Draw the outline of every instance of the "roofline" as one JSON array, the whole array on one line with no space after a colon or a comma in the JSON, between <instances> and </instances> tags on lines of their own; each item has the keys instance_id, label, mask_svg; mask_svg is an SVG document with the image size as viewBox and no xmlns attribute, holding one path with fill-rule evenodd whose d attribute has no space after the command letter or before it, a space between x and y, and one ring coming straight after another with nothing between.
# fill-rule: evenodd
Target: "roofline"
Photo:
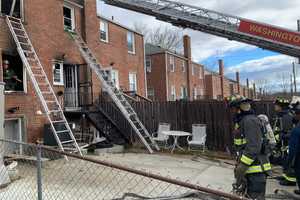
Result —
<instances>
[{"instance_id":1,"label":"roofline","mask_svg":"<svg viewBox=\"0 0 300 200\"><path fill-rule=\"evenodd\" d=\"M102 15L97 14L97 17L100 19L102 19L109 22L119 26L125 29L140 35L144 37L144 35L142 33L132 29L133 28L130 28L120 23L108 18L109 17L106 17Z\"/></svg>"},{"instance_id":2,"label":"roofline","mask_svg":"<svg viewBox=\"0 0 300 200\"><path fill-rule=\"evenodd\" d=\"M81 5L76 3L69 0L62 0L65 2L78 7L82 9L85 7Z\"/></svg>"}]
</instances>

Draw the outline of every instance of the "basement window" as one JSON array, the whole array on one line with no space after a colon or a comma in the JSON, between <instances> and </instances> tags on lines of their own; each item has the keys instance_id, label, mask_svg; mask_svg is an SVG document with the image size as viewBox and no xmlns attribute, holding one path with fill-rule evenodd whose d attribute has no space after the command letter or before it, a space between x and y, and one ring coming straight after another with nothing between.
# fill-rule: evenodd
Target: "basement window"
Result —
<instances>
[{"instance_id":1,"label":"basement window","mask_svg":"<svg viewBox=\"0 0 300 200\"><path fill-rule=\"evenodd\" d=\"M68 31L74 31L75 29L75 13L74 8L64 5L63 9L64 23L64 29Z\"/></svg>"},{"instance_id":2,"label":"basement window","mask_svg":"<svg viewBox=\"0 0 300 200\"><path fill-rule=\"evenodd\" d=\"M0 9L2 14L6 15L10 15L18 18L22 18L23 8L23 0L0 0Z\"/></svg>"},{"instance_id":3,"label":"basement window","mask_svg":"<svg viewBox=\"0 0 300 200\"><path fill-rule=\"evenodd\" d=\"M22 60L21 59L18 55L14 56L15 55L10 55L2 54L3 78L3 79L5 83L5 92L26 92L26 75Z\"/></svg>"}]
</instances>

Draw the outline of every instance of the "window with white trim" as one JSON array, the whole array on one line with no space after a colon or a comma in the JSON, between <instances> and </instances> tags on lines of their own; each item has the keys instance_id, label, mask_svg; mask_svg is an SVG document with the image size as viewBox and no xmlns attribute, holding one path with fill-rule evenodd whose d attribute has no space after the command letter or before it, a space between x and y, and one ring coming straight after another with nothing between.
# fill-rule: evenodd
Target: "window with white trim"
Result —
<instances>
[{"instance_id":1,"label":"window with white trim","mask_svg":"<svg viewBox=\"0 0 300 200\"><path fill-rule=\"evenodd\" d=\"M60 86L64 85L64 81L63 66L63 62L54 62L53 65L53 84L56 85L60 85Z\"/></svg>"},{"instance_id":2,"label":"window with white trim","mask_svg":"<svg viewBox=\"0 0 300 200\"><path fill-rule=\"evenodd\" d=\"M186 70L186 61L184 60L182 60L182 72L185 72Z\"/></svg>"},{"instance_id":3,"label":"window with white trim","mask_svg":"<svg viewBox=\"0 0 300 200\"><path fill-rule=\"evenodd\" d=\"M203 68L201 67L199 67L199 79L203 79Z\"/></svg>"},{"instance_id":4,"label":"window with white trim","mask_svg":"<svg viewBox=\"0 0 300 200\"><path fill-rule=\"evenodd\" d=\"M108 42L108 36L109 38L108 32L109 28L108 30L108 22L104 20L101 19L100 22L100 40L104 42Z\"/></svg>"},{"instance_id":5,"label":"window with white trim","mask_svg":"<svg viewBox=\"0 0 300 200\"><path fill-rule=\"evenodd\" d=\"M174 101L176 100L176 89L174 85L172 85L171 88L171 99L169 100Z\"/></svg>"},{"instance_id":6,"label":"window with white trim","mask_svg":"<svg viewBox=\"0 0 300 200\"><path fill-rule=\"evenodd\" d=\"M19 18L23 18L23 0L16 0L15 2L12 0L0 0L0 13L7 15L12 15L14 17Z\"/></svg>"},{"instance_id":7,"label":"window with white trim","mask_svg":"<svg viewBox=\"0 0 300 200\"><path fill-rule=\"evenodd\" d=\"M65 4L63 8L64 24L64 29L70 31L74 31L75 29L75 12L74 8L66 5Z\"/></svg>"},{"instance_id":8,"label":"window with white trim","mask_svg":"<svg viewBox=\"0 0 300 200\"><path fill-rule=\"evenodd\" d=\"M134 54L135 52L135 36L133 32L129 31L127 33L127 42L128 52Z\"/></svg>"},{"instance_id":9,"label":"window with white trim","mask_svg":"<svg viewBox=\"0 0 300 200\"><path fill-rule=\"evenodd\" d=\"M199 88L195 87L193 89L193 99L196 100L197 100L198 96L198 89Z\"/></svg>"},{"instance_id":10,"label":"window with white trim","mask_svg":"<svg viewBox=\"0 0 300 200\"><path fill-rule=\"evenodd\" d=\"M118 70L111 70L111 81L114 83L115 87L119 89L120 88L119 85L119 74Z\"/></svg>"},{"instance_id":11,"label":"window with white trim","mask_svg":"<svg viewBox=\"0 0 300 200\"><path fill-rule=\"evenodd\" d=\"M170 67L170 71L173 72L175 71L175 57L172 55L170 55L169 59Z\"/></svg>"},{"instance_id":12,"label":"window with white trim","mask_svg":"<svg viewBox=\"0 0 300 200\"><path fill-rule=\"evenodd\" d=\"M147 94L149 99L154 100L155 96L154 98L155 93L153 88L148 88Z\"/></svg>"},{"instance_id":13,"label":"window with white trim","mask_svg":"<svg viewBox=\"0 0 300 200\"><path fill-rule=\"evenodd\" d=\"M135 73L129 73L129 91L137 91L137 74Z\"/></svg>"},{"instance_id":14,"label":"window with white trim","mask_svg":"<svg viewBox=\"0 0 300 200\"><path fill-rule=\"evenodd\" d=\"M192 75L195 75L195 67L193 63L192 66Z\"/></svg>"},{"instance_id":15,"label":"window with white trim","mask_svg":"<svg viewBox=\"0 0 300 200\"><path fill-rule=\"evenodd\" d=\"M179 91L181 91L181 95L180 98L183 99L187 99L187 88L183 86L181 86L181 90Z\"/></svg>"},{"instance_id":16,"label":"window with white trim","mask_svg":"<svg viewBox=\"0 0 300 200\"><path fill-rule=\"evenodd\" d=\"M152 68L151 57L146 57L146 72L151 72L152 70Z\"/></svg>"}]
</instances>

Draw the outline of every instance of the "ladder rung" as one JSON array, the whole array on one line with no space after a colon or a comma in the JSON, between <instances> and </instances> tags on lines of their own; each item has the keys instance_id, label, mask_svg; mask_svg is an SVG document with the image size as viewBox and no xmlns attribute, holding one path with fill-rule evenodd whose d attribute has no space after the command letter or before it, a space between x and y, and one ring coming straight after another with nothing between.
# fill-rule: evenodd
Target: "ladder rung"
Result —
<instances>
[{"instance_id":1,"label":"ladder rung","mask_svg":"<svg viewBox=\"0 0 300 200\"><path fill-rule=\"evenodd\" d=\"M51 91L47 92L49 91L45 92L42 92L42 94L52 94L52 92Z\"/></svg>"},{"instance_id":2,"label":"ladder rung","mask_svg":"<svg viewBox=\"0 0 300 200\"><path fill-rule=\"evenodd\" d=\"M49 113L58 113L63 111L60 110L51 110L53 111L49 111Z\"/></svg>"},{"instance_id":3,"label":"ladder rung","mask_svg":"<svg viewBox=\"0 0 300 200\"><path fill-rule=\"evenodd\" d=\"M46 77L42 74L34 74L35 77Z\"/></svg>"},{"instance_id":4,"label":"ladder rung","mask_svg":"<svg viewBox=\"0 0 300 200\"><path fill-rule=\"evenodd\" d=\"M65 120L61 120L59 121L54 121L51 123L65 123Z\"/></svg>"},{"instance_id":5,"label":"ladder rung","mask_svg":"<svg viewBox=\"0 0 300 200\"><path fill-rule=\"evenodd\" d=\"M11 23L14 24L21 25L21 22L18 22L10 20Z\"/></svg>"},{"instance_id":6,"label":"ladder rung","mask_svg":"<svg viewBox=\"0 0 300 200\"><path fill-rule=\"evenodd\" d=\"M28 39L27 36L23 36L18 34L16 34L17 37L21 37L27 39Z\"/></svg>"},{"instance_id":7,"label":"ladder rung","mask_svg":"<svg viewBox=\"0 0 300 200\"><path fill-rule=\"evenodd\" d=\"M25 33L25 31L24 30L19 28L13 27L14 30L21 31Z\"/></svg>"},{"instance_id":8,"label":"ladder rung","mask_svg":"<svg viewBox=\"0 0 300 200\"><path fill-rule=\"evenodd\" d=\"M68 140L70 141L64 141L60 143L63 144L74 143L74 140Z\"/></svg>"},{"instance_id":9,"label":"ladder rung","mask_svg":"<svg viewBox=\"0 0 300 200\"><path fill-rule=\"evenodd\" d=\"M23 50L24 53L33 54L34 54L34 52L29 50Z\"/></svg>"},{"instance_id":10,"label":"ladder rung","mask_svg":"<svg viewBox=\"0 0 300 200\"><path fill-rule=\"evenodd\" d=\"M46 103L56 103L56 101L46 101Z\"/></svg>"},{"instance_id":11,"label":"ladder rung","mask_svg":"<svg viewBox=\"0 0 300 200\"><path fill-rule=\"evenodd\" d=\"M57 133L62 133L69 132L69 130L65 129L67 130L57 131L55 132Z\"/></svg>"}]
</instances>

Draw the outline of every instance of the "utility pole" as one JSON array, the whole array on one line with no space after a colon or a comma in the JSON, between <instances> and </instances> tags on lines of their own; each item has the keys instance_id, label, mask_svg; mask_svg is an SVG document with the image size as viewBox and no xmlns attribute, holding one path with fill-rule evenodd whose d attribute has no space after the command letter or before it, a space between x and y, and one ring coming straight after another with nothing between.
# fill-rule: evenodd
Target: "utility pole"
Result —
<instances>
[{"instance_id":1,"label":"utility pole","mask_svg":"<svg viewBox=\"0 0 300 200\"><path fill-rule=\"evenodd\" d=\"M294 61L293 63L293 70L294 84L294 92L296 95L297 91L297 85L296 72L296 66Z\"/></svg>"},{"instance_id":2,"label":"utility pole","mask_svg":"<svg viewBox=\"0 0 300 200\"><path fill-rule=\"evenodd\" d=\"M294 88L293 80L293 76L291 73L290 78L290 86L291 92L291 96L295 96L293 94L293 86Z\"/></svg>"}]
</instances>

